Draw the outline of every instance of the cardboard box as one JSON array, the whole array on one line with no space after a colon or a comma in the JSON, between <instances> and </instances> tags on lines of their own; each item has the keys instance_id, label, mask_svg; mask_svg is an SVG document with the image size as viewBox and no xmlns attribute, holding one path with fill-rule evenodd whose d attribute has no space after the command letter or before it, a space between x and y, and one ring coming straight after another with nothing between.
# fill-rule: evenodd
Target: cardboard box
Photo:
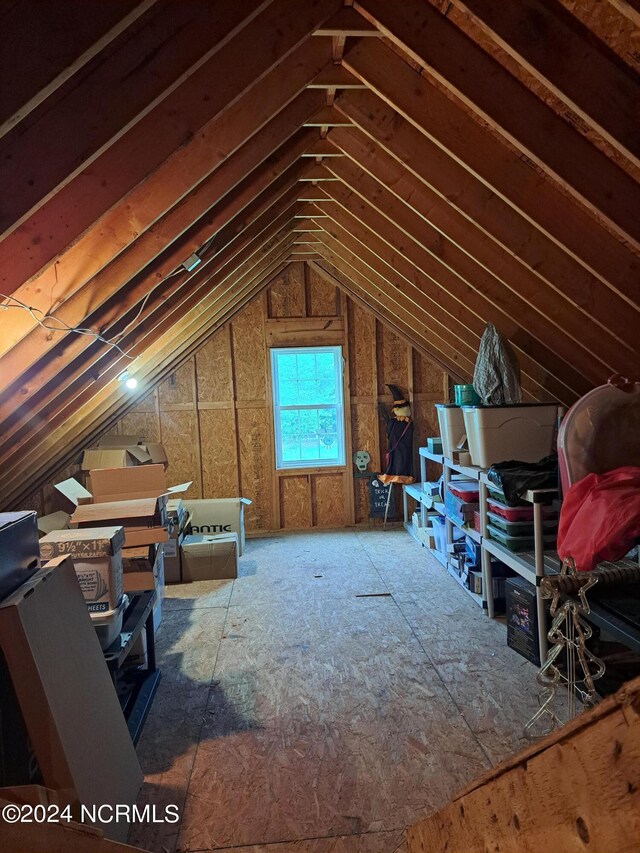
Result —
<instances>
[{"instance_id":1,"label":"cardboard box","mask_svg":"<svg viewBox=\"0 0 640 853\"><path fill-rule=\"evenodd\" d=\"M77 507L70 521L71 528L89 528L102 526L105 522L125 528L125 547L132 547L166 541L168 535L165 526L165 507L158 507L158 498L144 498L124 501L96 504L87 504Z\"/></svg>"},{"instance_id":2,"label":"cardboard box","mask_svg":"<svg viewBox=\"0 0 640 853\"><path fill-rule=\"evenodd\" d=\"M135 468L124 469L110 468L91 470L90 474L92 495L94 503L105 503L153 497L163 498L165 507L168 499L184 492L190 487L191 482L183 483L175 486L167 487L164 467L160 464L152 464Z\"/></svg>"},{"instance_id":3,"label":"cardboard box","mask_svg":"<svg viewBox=\"0 0 640 853\"><path fill-rule=\"evenodd\" d=\"M101 438L98 443L98 448L103 449L113 449L128 450L132 449L138 459L141 450L147 456L140 464L162 464L166 467L168 460L164 449L161 444L154 442L147 442L143 437L134 435L106 435Z\"/></svg>"},{"instance_id":4,"label":"cardboard box","mask_svg":"<svg viewBox=\"0 0 640 853\"><path fill-rule=\"evenodd\" d=\"M190 514L191 529L193 534L212 535L227 533L236 533L238 537L238 557L243 555L245 547L244 507L252 503L248 498L230 498L226 499L184 500L185 507Z\"/></svg>"},{"instance_id":5,"label":"cardboard box","mask_svg":"<svg viewBox=\"0 0 640 853\"><path fill-rule=\"evenodd\" d=\"M179 583L182 581L181 558L181 550L185 536L183 533L178 533L176 528L175 535L170 536L163 546L165 578L166 583Z\"/></svg>"},{"instance_id":6,"label":"cardboard box","mask_svg":"<svg viewBox=\"0 0 640 853\"><path fill-rule=\"evenodd\" d=\"M128 548L123 550L123 585L125 593L133 593L145 591L152 589L158 589L163 563L163 545L152 545L135 548Z\"/></svg>"},{"instance_id":7,"label":"cardboard box","mask_svg":"<svg viewBox=\"0 0 640 853\"><path fill-rule=\"evenodd\" d=\"M0 513L0 600L11 594L40 567L38 540L37 518L35 512L25 512Z\"/></svg>"},{"instance_id":8,"label":"cardboard box","mask_svg":"<svg viewBox=\"0 0 640 853\"><path fill-rule=\"evenodd\" d=\"M69 804L74 812L80 805L135 804L143 779L142 773L120 705L70 560L66 558L55 571L40 570L17 591L0 605L0 651L5 659L28 737L32 746L34 762L39 766L42 784L57 791L62 805ZM129 827L128 823L113 821L99 825L108 837L125 841Z\"/></svg>"},{"instance_id":9,"label":"cardboard box","mask_svg":"<svg viewBox=\"0 0 640 853\"><path fill-rule=\"evenodd\" d=\"M205 535L194 535L186 536L182 545L182 581L195 581L211 579L229 579L237 577L238 557L238 536L235 532L209 536Z\"/></svg>"},{"instance_id":10,"label":"cardboard box","mask_svg":"<svg viewBox=\"0 0 640 853\"><path fill-rule=\"evenodd\" d=\"M109 467L117 467L121 468L138 466L150 461L150 457L145 450L140 447L132 447L125 449L102 449L98 448L88 449L83 452L81 463L81 470L87 472L93 469Z\"/></svg>"},{"instance_id":11,"label":"cardboard box","mask_svg":"<svg viewBox=\"0 0 640 853\"><path fill-rule=\"evenodd\" d=\"M43 558L50 562L45 563L45 568L51 568L59 563L60 558L68 556L72 559L77 578L89 612L96 614L104 614L115 610L120 603L123 591L123 572L121 551L124 540L124 529L120 526L105 528L95 528L84 530L72 530L52 532L40 540L40 552Z\"/></svg>"},{"instance_id":12,"label":"cardboard box","mask_svg":"<svg viewBox=\"0 0 640 853\"><path fill-rule=\"evenodd\" d=\"M69 529L69 524L70 514L64 511L59 511L43 516L39 516L37 523L39 533L43 535L55 531Z\"/></svg>"},{"instance_id":13,"label":"cardboard box","mask_svg":"<svg viewBox=\"0 0 640 853\"><path fill-rule=\"evenodd\" d=\"M69 556L75 559L80 558L89 559L115 555L123 548L125 536L124 530L120 525L111 527L53 531L40 539L39 545L41 558L48 561L57 556Z\"/></svg>"}]
</instances>

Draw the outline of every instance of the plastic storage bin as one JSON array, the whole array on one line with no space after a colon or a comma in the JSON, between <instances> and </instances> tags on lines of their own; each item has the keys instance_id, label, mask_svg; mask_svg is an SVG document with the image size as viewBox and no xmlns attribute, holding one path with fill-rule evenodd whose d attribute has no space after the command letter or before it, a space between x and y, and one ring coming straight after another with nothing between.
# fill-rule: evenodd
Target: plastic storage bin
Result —
<instances>
[{"instance_id":1,"label":"plastic storage bin","mask_svg":"<svg viewBox=\"0 0 640 853\"><path fill-rule=\"evenodd\" d=\"M445 519L440 516L438 516L433 519L433 527L435 540L436 550L444 556L446 553L446 528Z\"/></svg>"},{"instance_id":2,"label":"plastic storage bin","mask_svg":"<svg viewBox=\"0 0 640 853\"><path fill-rule=\"evenodd\" d=\"M463 406L462 411L472 464L486 469L495 463L511 460L519 460L529 462L536 462L550 454L554 448L554 439L558 408L555 404L523 404L510 406Z\"/></svg>"},{"instance_id":3,"label":"plastic storage bin","mask_svg":"<svg viewBox=\"0 0 640 853\"><path fill-rule=\"evenodd\" d=\"M533 533L526 536L511 536L502 530L490 524L488 526L489 537L500 543L513 552L532 551L535 546L535 542ZM554 548L556 541L556 534L552 533L543 536L543 543L546 550Z\"/></svg>"},{"instance_id":4,"label":"plastic storage bin","mask_svg":"<svg viewBox=\"0 0 640 853\"><path fill-rule=\"evenodd\" d=\"M462 407L450 404L436 404L440 433L442 439L443 455L452 460L452 454L465 435L465 427Z\"/></svg>"},{"instance_id":5,"label":"plastic storage bin","mask_svg":"<svg viewBox=\"0 0 640 853\"><path fill-rule=\"evenodd\" d=\"M533 521L509 521L500 515L489 512L488 517L489 523L511 535L516 536L532 536L534 533L534 528ZM542 522L543 532L553 532L558 528L558 523L557 519L547 519Z\"/></svg>"},{"instance_id":6,"label":"plastic storage bin","mask_svg":"<svg viewBox=\"0 0 640 853\"><path fill-rule=\"evenodd\" d=\"M111 646L121 632L123 621L124 612L129 600L126 594L122 596L119 604L115 609L97 614L90 614L91 620L93 624L102 649L105 650Z\"/></svg>"},{"instance_id":7,"label":"plastic storage bin","mask_svg":"<svg viewBox=\"0 0 640 853\"><path fill-rule=\"evenodd\" d=\"M534 509L532 503L517 507L509 506L493 498L487 498L488 511L500 516L508 521L515 522L528 522L532 524L534 519ZM550 506L543 505L541 509L543 519L554 518L556 514Z\"/></svg>"},{"instance_id":8,"label":"plastic storage bin","mask_svg":"<svg viewBox=\"0 0 640 853\"><path fill-rule=\"evenodd\" d=\"M475 503L479 502L479 487L476 481L455 480L448 483L449 490L455 497L464 502Z\"/></svg>"}]
</instances>

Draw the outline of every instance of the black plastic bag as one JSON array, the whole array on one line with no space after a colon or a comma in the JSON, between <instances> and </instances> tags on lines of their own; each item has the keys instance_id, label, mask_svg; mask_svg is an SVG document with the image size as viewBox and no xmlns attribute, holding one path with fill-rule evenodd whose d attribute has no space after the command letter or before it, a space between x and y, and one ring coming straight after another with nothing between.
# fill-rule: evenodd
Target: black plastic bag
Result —
<instances>
[{"instance_id":1,"label":"black plastic bag","mask_svg":"<svg viewBox=\"0 0 640 853\"><path fill-rule=\"evenodd\" d=\"M517 502L528 489L558 488L558 454L552 454L535 463L513 460L494 464L488 470L487 475L489 480L503 491L508 502L513 503Z\"/></svg>"}]
</instances>

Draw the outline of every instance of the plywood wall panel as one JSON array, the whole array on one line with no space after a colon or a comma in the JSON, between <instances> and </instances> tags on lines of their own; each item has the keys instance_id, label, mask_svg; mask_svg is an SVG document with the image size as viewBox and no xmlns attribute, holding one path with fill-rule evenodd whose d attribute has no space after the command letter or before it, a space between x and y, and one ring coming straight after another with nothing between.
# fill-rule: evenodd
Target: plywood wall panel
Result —
<instances>
[{"instance_id":1,"label":"plywood wall panel","mask_svg":"<svg viewBox=\"0 0 640 853\"><path fill-rule=\"evenodd\" d=\"M414 393L436 394L441 401L443 393L444 382L446 375L442 368L423 357L414 349L412 354L413 366L413 389Z\"/></svg>"},{"instance_id":2,"label":"plywood wall panel","mask_svg":"<svg viewBox=\"0 0 640 853\"><path fill-rule=\"evenodd\" d=\"M196 354L196 361L198 396L198 401L214 402L231 400L233 395L232 370L230 347L229 329L226 327L219 332L213 335L201 350Z\"/></svg>"},{"instance_id":3,"label":"plywood wall panel","mask_svg":"<svg viewBox=\"0 0 640 853\"><path fill-rule=\"evenodd\" d=\"M281 527L285 529L302 529L310 527L310 487L308 475L299 476L283 476L279 479Z\"/></svg>"},{"instance_id":4,"label":"plywood wall panel","mask_svg":"<svg viewBox=\"0 0 640 853\"><path fill-rule=\"evenodd\" d=\"M367 450L372 458L370 465L371 470L375 470L379 466L379 462L376 452L376 430L377 410L373 403L352 403L351 408L352 443L353 447L352 453L358 450Z\"/></svg>"},{"instance_id":5,"label":"plywood wall panel","mask_svg":"<svg viewBox=\"0 0 640 853\"><path fill-rule=\"evenodd\" d=\"M203 498L213 498L233 497L238 495L237 449L234 412L231 404L229 408L203 410L199 411L203 486Z\"/></svg>"},{"instance_id":6,"label":"plywood wall panel","mask_svg":"<svg viewBox=\"0 0 640 853\"><path fill-rule=\"evenodd\" d=\"M161 414L161 429L162 443L168 458L167 479L171 485L193 480L193 484L184 496L191 498L198 498L200 494L200 473L196 450L197 438L195 411L166 411Z\"/></svg>"},{"instance_id":7,"label":"plywood wall panel","mask_svg":"<svg viewBox=\"0 0 640 853\"><path fill-rule=\"evenodd\" d=\"M167 408L174 404L194 403L194 386L193 381L194 363L193 359L189 359L163 382L158 389L160 409Z\"/></svg>"},{"instance_id":8,"label":"plywood wall panel","mask_svg":"<svg viewBox=\"0 0 640 853\"><path fill-rule=\"evenodd\" d=\"M160 426L157 414L155 410L151 412L131 412L124 416L119 422L120 434L125 435L135 435L140 436L151 442L160 442Z\"/></svg>"},{"instance_id":9,"label":"plywood wall panel","mask_svg":"<svg viewBox=\"0 0 640 853\"><path fill-rule=\"evenodd\" d=\"M246 513L246 529L253 532L333 526L351 523L351 502L356 523L367 524L368 515L367 480L352 478L351 456L355 449L367 449L372 456L371 471L379 471L387 448L385 425L378 412L378 397L390 399L385 383L397 383L405 393L409 387L408 347L402 340L379 324L369 312L345 297L336 298L336 289L301 263L290 264L269 290L238 313L230 324L215 332L197 354L141 401L111 429L114 434L135 434L164 444L169 460L168 478L171 483L194 480L189 497L227 497L242 495L254 501ZM267 327L273 340L283 340L298 328L306 330L301 345L310 340L307 326L320 325L325 336L324 322L312 318L334 316L332 337L313 341L318 344L343 344L348 355L345 412L352 441L346 451L348 464L344 474L310 469L309 473L288 475L275 471L271 398L269 389ZM414 350L411 361L416 432L416 477L419 471L417 449L427 436L438 432L433 402L443 400L444 373ZM60 508L50 485L33 494L29 505L42 514ZM53 483L78 473L77 465L60 470ZM272 311L279 319L267 321Z\"/></svg>"},{"instance_id":10,"label":"plywood wall panel","mask_svg":"<svg viewBox=\"0 0 640 853\"><path fill-rule=\"evenodd\" d=\"M236 396L237 400L266 400L266 386L265 377L267 354L265 340L263 302L259 298L249 303L234 319L231 325L231 330L235 376Z\"/></svg>"},{"instance_id":11,"label":"plywood wall panel","mask_svg":"<svg viewBox=\"0 0 640 853\"><path fill-rule=\"evenodd\" d=\"M339 312L339 306L338 291L336 287L309 268L308 270L307 289L307 316L336 316Z\"/></svg>"},{"instance_id":12,"label":"plywood wall panel","mask_svg":"<svg viewBox=\"0 0 640 853\"><path fill-rule=\"evenodd\" d=\"M245 509L246 528L251 531L269 530L274 528L272 504L273 461L269 438L269 409L264 408L238 408L237 413L241 495L252 500L253 504Z\"/></svg>"},{"instance_id":13,"label":"plywood wall panel","mask_svg":"<svg viewBox=\"0 0 640 853\"><path fill-rule=\"evenodd\" d=\"M353 397L372 396L377 393L374 372L375 320L372 315L366 312L353 302L348 300L348 311L350 363L349 368L351 393Z\"/></svg>"},{"instance_id":14,"label":"plywood wall panel","mask_svg":"<svg viewBox=\"0 0 640 853\"><path fill-rule=\"evenodd\" d=\"M130 410L129 414L133 413L154 412L156 411L156 399L157 393L155 389L150 392ZM125 432L120 434L126 434Z\"/></svg>"},{"instance_id":15,"label":"plywood wall panel","mask_svg":"<svg viewBox=\"0 0 640 853\"><path fill-rule=\"evenodd\" d=\"M381 324L376 323L376 352L378 387L378 394L389 396L388 384L398 385L401 391L406 395L408 382L408 352L406 343L399 337Z\"/></svg>"},{"instance_id":16,"label":"plywood wall panel","mask_svg":"<svg viewBox=\"0 0 640 853\"><path fill-rule=\"evenodd\" d=\"M269 317L274 318L300 317L305 316L305 288L304 263L290 263L269 290L268 295Z\"/></svg>"},{"instance_id":17,"label":"plywood wall panel","mask_svg":"<svg viewBox=\"0 0 640 853\"><path fill-rule=\"evenodd\" d=\"M343 474L314 474L311 479L311 494L313 518L313 526L318 527L341 527L347 523L347 514L344 499Z\"/></svg>"}]
</instances>

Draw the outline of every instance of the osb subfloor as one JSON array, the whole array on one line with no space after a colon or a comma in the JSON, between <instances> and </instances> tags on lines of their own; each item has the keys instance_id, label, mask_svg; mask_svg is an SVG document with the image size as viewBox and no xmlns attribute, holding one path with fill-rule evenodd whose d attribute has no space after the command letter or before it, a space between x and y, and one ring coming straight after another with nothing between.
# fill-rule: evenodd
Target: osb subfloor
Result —
<instances>
[{"instance_id":1,"label":"osb subfloor","mask_svg":"<svg viewBox=\"0 0 640 853\"><path fill-rule=\"evenodd\" d=\"M249 540L238 579L168 587L157 647L163 677L138 749L146 779L140 803L179 805L180 826L161 823L133 828L130 841L154 852L232 850L236 853L388 853L402 849L404 828L446 803L453 793L489 766L524 745L521 729L537 707L534 667L507 647L505 625L490 621L434 559L402 530L296 534Z\"/></svg>"}]
</instances>

